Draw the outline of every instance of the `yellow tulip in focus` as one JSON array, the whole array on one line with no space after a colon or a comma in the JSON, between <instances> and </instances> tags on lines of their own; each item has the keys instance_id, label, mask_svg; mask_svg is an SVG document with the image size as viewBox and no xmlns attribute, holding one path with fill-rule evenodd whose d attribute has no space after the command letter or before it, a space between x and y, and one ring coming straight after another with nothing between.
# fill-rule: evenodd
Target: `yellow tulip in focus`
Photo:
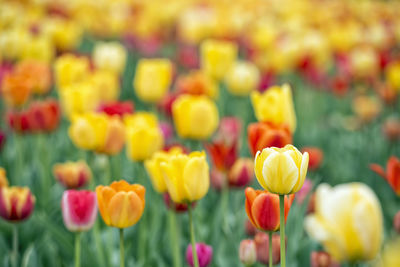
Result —
<instances>
[{"instance_id":1,"label":"yellow tulip in focus","mask_svg":"<svg viewBox=\"0 0 400 267\"><path fill-rule=\"evenodd\" d=\"M237 61L227 73L225 78L225 82L227 86L228 91L234 95L242 96L246 96L252 91L257 89L259 84L260 78L260 74L258 69L253 63L249 62L241 61Z\"/></svg>"},{"instance_id":2,"label":"yellow tulip in focus","mask_svg":"<svg viewBox=\"0 0 400 267\"><path fill-rule=\"evenodd\" d=\"M327 252L340 262L355 262L366 261L374 259L380 250L383 234L383 223L381 207L377 198L373 191L367 185L360 183L350 183L336 186L332 188L324 183L317 188L315 202L315 213L305 218L305 226L306 230L311 237L323 244Z\"/></svg>"},{"instance_id":3,"label":"yellow tulip in focus","mask_svg":"<svg viewBox=\"0 0 400 267\"><path fill-rule=\"evenodd\" d=\"M203 95L198 96L192 95L182 95L175 100L172 107L172 113L175 127L179 136L183 138L200 139L208 139L214 132L219 124L218 110L215 103L207 97Z\"/></svg>"},{"instance_id":4,"label":"yellow tulip in focus","mask_svg":"<svg viewBox=\"0 0 400 267\"><path fill-rule=\"evenodd\" d=\"M103 69L105 70L96 70L91 73L87 78L87 82L90 83L93 88L97 93L98 98L99 102L104 103L117 101L120 93L120 87L118 74L109 70Z\"/></svg>"},{"instance_id":5,"label":"yellow tulip in focus","mask_svg":"<svg viewBox=\"0 0 400 267\"><path fill-rule=\"evenodd\" d=\"M232 42L219 40L210 40L212 39L204 41L201 45L201 67L204 72L214 78L220 80L224 78L228 70L232 67L235 62L237 58L238 48L236 44Z\"/></svg>"},{"instance_id":6,"label":"yellow tulip in focus","mask_svg":"<svg viewBox=\"0 0 400 267\"><path fill-rule=\"evenodd\" d=\"M264 189L272 193L283 195L296 193L300 190L304 183L308 167L309 158L309 154L306 152L303 154L292 145L286 145L285 147L281 148L272 147L263 149L262 151L258 151L255 157L255 172L257 180Z\"/></svg>"},{"instance_id":7,"label":"yellow tulip in focus","mask_svg":"<svg viewBox=\"0 0 400 267\"><path fill-rule=\"evenodd\" d=\"M97 107L99 103L98 94L91 84L86 82L80 82L66 87L60 90L59 93L61 105L65 114L67 118L71 119L75 115L84 113L90 111L94 111Z\"/></svg>"},{"instance_id":8,"label":"yellow tulip in focus","mask_svg":"<svg viewBox=\"0 0 400 267\"><path fill-rule=\"evenodd\" d=\"M133 85L135 89L136 94L141 101L153 103L160 101L166 94L169 88L172 81L172 66L171 62L167 59L142 59L138 62L134 79Z\"/></svg>"},{"instance_id":9,"label":"yellow tulip in focus","mask_svg":"<svg viewBox=\"0 0 400 267\"><path fill-rule=\"evenodd\" d=\"M121 74L125 67L127 55L127 52L123 45L118 42L98 42L95 46L93 52L93 57L94 65L99 69L104 69L113 72L117 74Z\"/></svg>"},{"instance_id":10,"label":"yellow tulip in focus","mask_svg":"<svg viewBox=\"0 0 400 267\"><path fill-rule=\"evenodd\" d=\"M289 128L292 133L295 131L296 125L296 119L291 89L289 85L285 84L282 86L273 86L268 89L263 93L260 93L256 91L251 94L251 99L255 115L258 121L265 122L269 122L275 124L286 124Z\"/></svg>"},{"instance_id":11,"label":"yellow tulip in focus","mask_svg":"<svg viewBox=\"0 0 400 267\"><path fill-rule=\"evenodd\" d=\"M66 54L59 57L55 60L54 67L55 80L57 85L59 89L69 85L73 83L80 82L89 75L89 60L85 57L78 57L74 55L70 54Z\"/></svg>"},{"instance_id":12,"label":"yellow tulip in focus","mask_svg":"<svg viewBox=\"0 0 400 267\"><path fill-rule=\"evenodd\" d=\"M126 128L126 133L127 155L130 159L137 161L141 161L150 158L154 153L162 148L164 142L162 133L159 127L157 118L154 114L145 112L137 112L134 114L125 116L124 121Z\"/></svg>"},{"instance_id":13,"label":"yellow tulip in focus","mask_svg":"<svg viewBox=\"0 0 400 267\"><path fill-rule=\"evenodd\" d=\"M163 193L167 191L167 187L164 180L164 176L161 169L161 163L163 162L167 162L169 157L173 155L178 155L176 154L182 153L182 149L179 147L172 147L168 152L162 151L158 151L149 159L145 161L145 167L148 173L151 180L153 186L156 191L160 193Z\"/></svg>"},{"instance_id":14,"label":"yellow tulip in focus","mask_svg":"<svg viewBox=\"0 0 400 267\"><path fill-rule=\"evenodd\" d=\"M391 86L391 88L395 90L400 91L400 61L398 61L396 62L391 63L386 67L385 71L385 75L387 83Z\"/></svg>"},{"instance_id":15,"label":"yellow tulip in focus","mask_svg":"<svg viewBox=\"0 0 400 267\"><path fill-rule=\"evenodd\" d=\"M210 180L209 173L209 167L206 158L205 152L194 151L188 155L184 154L179 154L170 156L167 162L162 162L161 167L164 174L164 177L168 192L172 200L176 203L184 203L196 201L204 197L207 192L208 192Z\"/></svg>"}]
</instances>

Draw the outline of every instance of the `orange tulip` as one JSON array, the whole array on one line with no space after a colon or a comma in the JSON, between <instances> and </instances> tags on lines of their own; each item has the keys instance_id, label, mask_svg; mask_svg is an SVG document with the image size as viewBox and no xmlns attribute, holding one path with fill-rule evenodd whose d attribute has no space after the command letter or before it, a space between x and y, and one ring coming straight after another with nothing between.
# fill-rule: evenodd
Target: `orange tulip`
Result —
<instances>
[{"instance_id":1,"label":"orange tulip","mask_svg":"<svg viewBox=\"0 0 400 267\"><path fill-rule=\"evenodd\" d=\"M29 79L25 75L18 73L10 73L5 76L2 81L2 91L4 98L5 102L9 105L13 107L19 107L25 104L29 98L32 90L32 85Z\"/></svg>"},{"instance_id":2,"label":"orange tulip","mask_svg":"<svg viewBox=\"0 0 400 267\"><path fill-rule=\"evenodd\" d=\"M397 157L393 156L391 156L387 163L386 169L386 173L385 171L380 165L376 164L371 164L370 167L372 170L384 178L389 184L398 196L400 196L400 161Z\"/></svg>"},{"instance_id":3,"label":"orange tulip","mask_svg":"<svg viewBox=\"0 0 400 267\"><path fill-rule=\"evenodd\" d=\"M141 217L143 213L145 205L145 189L142 185L136 184L130 184L123 180L114 182L109 186L105 186L101 185L96 187L97 199L100 213L105 223L109 226L120 228L126 228L136 224Z\"/></svg>"},{"instance_id":4,"label":"orange tulip","mask_svg":"<svg viewBox=\"0 0 400 267\"><path fill-rule=\"evenodd\" d=\"M39 94L44 94L48 92L51 88L51 72L49 64L41 61L31 60L25 60L17 64L16 68L16 72L20 74L25 76L30 82L32 87L32 92Z\"/></svg>"},{"instance_id":5,"label":"orange tulip","mask_svg":"<svg viewBox=\"0 0 400 267\"><path fill-rule=\"evenodd\" d=\"M267 191L258 190L248 187L245 191L246 198L245 205L246 212L250 220L254 226L260 230L265 231L278 231L280 228L280 226L279 195L271 193ZM293 194L289 196L285 196L285 222L286 222L289 211L294 198Z\"/></svg>"}]
</instances>

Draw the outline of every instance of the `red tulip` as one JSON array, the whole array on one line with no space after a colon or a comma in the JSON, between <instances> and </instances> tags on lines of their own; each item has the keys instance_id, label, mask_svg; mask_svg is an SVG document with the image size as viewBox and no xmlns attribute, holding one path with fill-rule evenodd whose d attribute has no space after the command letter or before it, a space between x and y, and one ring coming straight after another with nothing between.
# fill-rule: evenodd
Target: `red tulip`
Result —
<instances>
[{"instance_id":1,"label":"red tulip","mask_svg":"<svg viewBox=\"0 0 400 267\"><path fill-rule=\"evenodd\" d=\"M0 187L0 216L7 221L16 222L22 221L26 219L30 216L33 211L35 202L35 198L32 194L29 188L25 187L20 187L15 186L11 187Z\"/></svg>"},{"instance_id":2,"label":"red tulip","mask_svg":"<svg viewBox=\"0 0 400 267\"><path fill-rule=\"evenodd\" d=\"M103 112L111 116L116 115L120 116L121 117L126 114L130 114L134 112L134 106L133 102L129 101L120 101L122 102L117 102L104 104L99 107L99 111L102 112Z\"/></svg>"},{"instance_id":3,"label":"red tulip","mask_svg":"<svg viewBox=\"0 0 400 267\"><path fill-rule=\"evenodd\" d=\"M386 173L385 171L380 165L376 164L370 164L370 168L385 179L389 184L398 196L400 196L400 161L397 157L393 156L391 156L387 163L386 169Z\"/></svg>"},{"instance_id":4,"label":"red tulip","mask_svg":"<svg viewBox=\"0 0 400 267\"><path fill-rule=\"evenodd\" d=\"M242 187L247 185L251 183L254 177L254 160L253 160L249 158L240 158L238 159L237 159L232 167L229 172L228 177L228 181L230 186L237 187Z\"/></svg>"},{"instance_id":5,"label":"red tulip","mask_svg":"<svg viewBox=\"0 0 400 267\"><path fill-rule=\"evenodd\" d=\"M322 150L316 147L304 147L301 151L302 153L307 152L308 152L309 156L309 164L308 168L311 170L315 170L319 168L323 160L323 157L324 155Z\"/></svg>"}]
</instances>

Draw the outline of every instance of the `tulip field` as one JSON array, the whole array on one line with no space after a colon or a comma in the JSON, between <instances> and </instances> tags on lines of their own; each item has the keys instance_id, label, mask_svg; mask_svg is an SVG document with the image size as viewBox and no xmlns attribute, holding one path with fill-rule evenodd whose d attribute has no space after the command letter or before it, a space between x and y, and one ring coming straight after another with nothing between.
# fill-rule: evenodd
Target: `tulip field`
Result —
<instances>
[{"instance_id":1,"label":"tulip field","mask_svg":"<svg viewBox=\"0 0 400 267\"><path fill-rule=\"evenodd\" d=\"M252 266L325 267L400 267L400 3L395 1L309 0L147 0L0 1L0 266L9 267L126 267L248 267Z\"/></svg>"}]
</instances>

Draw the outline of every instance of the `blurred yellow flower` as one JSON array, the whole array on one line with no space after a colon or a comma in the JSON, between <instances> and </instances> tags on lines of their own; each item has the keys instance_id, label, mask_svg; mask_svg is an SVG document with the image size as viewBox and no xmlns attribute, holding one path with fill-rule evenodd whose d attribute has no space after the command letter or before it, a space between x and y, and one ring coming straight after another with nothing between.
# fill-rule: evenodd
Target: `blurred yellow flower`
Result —
<instances>
[{"instance_id":1,"label":"blurred yellow flower","mask_svg":"<svg viewBox=\"0 0 400 267\"><path fill-rule=\"evenodd\" d=\"M141 101L154 103L161 100L166 94L169 88L172 81L172 72L173 70L171 62L167 59L140 59L137 65L133 84L136 94Z\"/></svg>"},{"instance_id":2,"label":"blurred yellow flower","mask_svg":"<svg viewBox=\"0 0 400 267\"><path fill-rule=\"evenodd\" d=\"M56 59L54 65L54 69L55 81L58 89L62 89L64 87L83 80L88 76L90 71L89 66L89 60L85 57L78 57L74 55L70 54L64 54Z\"/></svg>"},{"instance_id":3,"label":"blurred yellow flower","mask_svg":"<svg viewBox=\"0 0 400 267\"><path fill-rule=\"evenodd\" d=\"M386 244L381 257L382 259L380 265L378 264L377 263L377 267L396 267L400 266L400 253L399 255L400 247L400 239L398 236L397 239L393 240Z\"/></svg>"},{"instance_id":4,"label":"blurred yellow flower","mask_svg":"<svg viewBox=\"0 0 400 267\"><path fill-rule=\"evenodd\" d=\"M391 87L391 88L395 90L400 91L400 61L396 61L396 62L391 63L386 67L385 72L385 77L387 82Z\"/></svg>"},{"instance_id":5,"label":"blurred yellow flower","mask_svg":"<svg viewBox=\"0 0 400 267\"><path fill-rule=\"evenodd\" d=\"M90 83L93 88L97 93L98 97L98 100L102 103L112 102L117 101L120 94L120 86L118 74L109 70L103 69L105 70L96 70L91 73L87 78L87 82Z\"/></svg>"},{"instance_id":6,"label":"blurred yellow flower","mask_svg":"<svg viewBox=\"0 0 400 267\"><path fill-rule=\"evenodd\" d=\"M216 25L216 21L215 12L210 8L197 6L186 9L180 16L178 20L178 32L180 39L187 43L192 44L197 44L202 41L202 40L211 36L212 32Z\"/></svg>"},{"instance_id":7,"label":"blurred yellow flower","mask_svg":"<svg viewBox=\"0 0 400 267\"><path fill-rule=\"evenodd\" d=\"M379 60L378 56L376 52L373 48L369 47L359 47L352 50L350 54L349 62L351 70L354 76L361 78L366 78L375 76L378 71L379 67Z\"/></svg>"},{"instance_id":8,"label":"blurred yellow flower","mask_svg":"<svg viewBox=\"0 0 400 267\"><path fill-rule=\"evenodd\" d=\"M201 43L201 67L204 72L214 78L220 80L224 78L227 72L233 65L237 58L238 48L236 44L232 42L226 41L209 39Z\"/></svg>"},{"instance_id":9,"label":"blurred yellow flower","mask_svg":"<svg viewBox=\"0 0 400 267\"><path fill-rule=\"evenodd\" d=\"M20 57L22 60L27 59L33 59L46 62L49 63L53 58L55 53L53 44L52 43L50 39L45 36L41 35L38 36L29 38L29 39L25 45L23 46Z\"/></svg>"},{"instance_id":10,"label":"blurred yellow flower","mask_svg":"<svg viewBox=\"0 0 400 267\"><path fill-rule=\"evenodd\" d=\"M242 96L246 96L252 91L257 89L259 84L260 78L260 74L258 69L253 63L244 61L237 61L227 73L225 78L225 82L227 86L228 91L234 95Z\"/></svg>"},{"instance_id":11,"label":"blurred yellow flower","mask_svg":"<svg viewBox=\"0 0 400 267\"><path fill-rule=\"evenodd\" d=\"M162 148L164 142L162 133L159 127L157 117L153 113L143 112L137 112L134 114L125 116L124 121L126 128L126 133L127 155L130 159L137 161L141 161L150 158L154 153Z\"/></svg>"},{"instance_id":12,"label":"blurred yellow flower","mask_svg":"<svg viewBox=\"0 0 400 267\"><path fill-rule=\"evenodd\" d=\"M272 123L276 125L282 124L286 124L289 128L292 133L295 131L296 125L296 119L293 101L291 88L287 83L282 86L273 86L267 89L264 93L260 93L257 91L252 92L251 99L255 115L258 121L264 122L268 122Z\"/></svg>"},{"instance_id":13,"label":"blurred yellow flower","mask_svg":"<svg viewBox=\"0 0 400 267\"><path fill-rule=\"evenodd\" d=\"M218 110L214 102L206 96L202 95L198 96L192 95L180 95L174 102L172 108L172 113L175 127L179 136L183 138L200 139L207 139L212 135L218 126L219 120Z\"/></svg>"},{"instance_id":14,"label":"blurred yellow flower","mask_svg":"<svg viewBox=\"0 0 400 267\"><path fill-rule=\"evenodd\" d=\"M29 43L30 35L27 29L21 28L15 28L13 29L1 30L0 39L0 52L1 56L5 59L11 59L11 60L19 58L23 50Z\"/></svg>"},{"instance_id":15,"label":"blurred yellow flower","mask_svg":"<svg viewBox=\"0 0 400 267\"><path fill-rule=\"evenodd\" d=\"M206 159L206 155L204 151L202 152L195 151L188 155L184 154L179 154L170 156L167 161L161 163L161 167L164 174L164 177L168 192L172 200L176 203L183 203L196 201L204 197L207 192L208 192L210 180L209 173L209 167Z\"/></svg>"},{"instance_id":16,"label":"blurred yellow flower","mask_svg":"<svg viewBox=\"0 0 400 267\"><path fill-rule=\"evenodd\" d=\"M8 185L8 181L6 176L6 172L4 168L0 167L0 188L4 186L5 187L9 186Z\"/></svg>"},{"instance_id":17,"label":"blurred yellow flower","mask_svg":"<svg viewBox=\"0 0 400 267\"><path fill-rule=\"evenodd\" d=\"M43 21L42 26L43 33L50 37L57 48L62 51L66 51L71 50L75 48L80 44L83 33L83 27L77 22L72 20L62 19L58 17L53 17Z\"/></svg>"},{"instance_id":18,"label":"blurred yellow flower","mask_svg":"<svg viewBox=\"0 0 400 267\"><path fill-rule=\"evenodd\" d=\"M67 86L59 91L60 102L64 112L67 118L71 119L75 115L84 113L90 111L94 111L98 106L99 102L98 97L98 93L92 85L86 82L80 82Z\"/></svg>"},{"instance_id":19,"label":"blurred yellow flower","mask_svg":"<svg viewBox=\"0 0 400 267\"><path fill-rule=\"evenodd\" d=\"M277 148L275 147L265 148L261 151L258 151L255 157L255 165L254 167L257 180L264 189L272 193L283 195L296 193L300 190L304 183L308 167L309 157L307 151L303 154L292 145L287 145L283 148Z\"/></svg>"},{"instance_id":20,"label":"blurred yellow flower","mask_svg":"<svg viewBox=\"0 0 400 267\"><path fill-rule=\"evenodd\" d=\"M121 43L117 42L99 42L95 44L94 49L92 53L94 64L98 69L104 69L115 73L120 74L124 71L127 57L127 52L125 48Z\"/></svg>"},{"instance_id":21,"label":"blurred yellow flower","mask_svg":"<svg viewBox=\"0 0 400 267\"><path fill-rule=\"evenodd\" d=\"M383 223L381 207L377 198L371 189L363 183L350 183L336 186L332 188L324 183L317 188L315 202L315 213L305 218L305 226L306 230L311 237L322 243L327 251L337 260L341 262L348 262L365 261L374 259L380 250L383 234Z\"/></svg>"}]
</instances>

